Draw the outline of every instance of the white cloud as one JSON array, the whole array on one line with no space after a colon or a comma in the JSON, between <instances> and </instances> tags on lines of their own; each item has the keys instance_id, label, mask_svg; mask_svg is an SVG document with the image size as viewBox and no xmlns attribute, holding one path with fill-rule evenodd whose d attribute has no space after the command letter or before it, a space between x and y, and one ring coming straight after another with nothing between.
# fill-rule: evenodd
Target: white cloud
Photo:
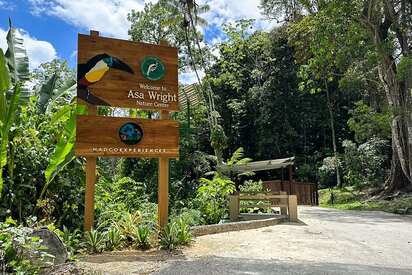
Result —
<instances>
[{"instance_id":1,"label":"white cloud","mask_svg":"<svg viewBox=\"0 0 412 275\"><path fill-rule=\"evenodd\" d=\"M231 23L237 20L244 19L256 19L255 28L258 29L269 30L275 26L275 22L267 21L262 14L259 8L260 0L201 0L200 3L210 5L210 10L206 13L200 16L204 18L212 25L221 26L228 23Z\"/></svg>"},{"instance_id":2,"label":"white cloud","mask_svg":"<svg viewBox=\"0 0 412 275\"><path fill-rule=\"evenodd\" d=\"M127 15L132 9L139 10L143 9L144 4L144 0L86 0L29 0L31 3L31 12L36 15L44 15L54 16L63 20L70 24L85 30L95 29L105 35L123 38L127 38L130 24L127 19ZM154 1L145 1L149 3Z\"/></svg>"},{"instance_id":3,"label":"white cloud","mask_svg":"<svg viewBox=\"0 0 412 275\"><path fill-rule=\"evenodd\" d=\"M15 9L16 7L17 6L13 3L9 1L5 0L0 0L0 9L7 10L9 10L10 11Z\"/></svg>"},{"instance_id":4,"label":"white cloud","mask_svg":"<svg viewBox=\"0 0 412 275\"><path fill-rule=\"evenodd\" d=\"M195 72L193 71L187 71L189 72L185 72L179 73L179 82L186 85L195 83L197 82L197 78ZM199 71L199 77L202 79L205 75L206 74L202 71Z\"/></svg>"},{"instance_id":5,"label":"white cloud","mask_svg":"<svg viewBox=\"0 0 412 275\"><path fill-rule=\"evenodd\" d=\"M46 41L37 40L37 39L29 35L30 34L20 28L19 31L24 41L25 46L27 51L27 54L29 58L29 65L31 70L35 69L41 64L52 60L58 57L55 49L52 44ZM5 52L7 48L7 44L6 37L7 31L0 28L0 46L3 50Z\"/></svg>"}]
</instances>

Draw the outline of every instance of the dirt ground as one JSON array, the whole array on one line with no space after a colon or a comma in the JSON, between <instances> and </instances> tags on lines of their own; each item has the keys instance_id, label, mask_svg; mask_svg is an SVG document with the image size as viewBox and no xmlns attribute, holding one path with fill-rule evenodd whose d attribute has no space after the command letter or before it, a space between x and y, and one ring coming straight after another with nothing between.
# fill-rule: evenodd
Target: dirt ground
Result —
<instances>
[{"instance_id":1,"label":"dirt ground","mask_svg":"<svg viewBox=\"0 0 412 275\"><path fill-rule=\"evenodd\" d=\"M80 267L92 270L94 274L217 274L359 274L412 274L412 217L401 216L377 211L346 211L313 207L300 207L299 212L300 224L284 224L258 229L209 235L196 238L193 246L171 254L164 251L134 252L122 252L110 254L91 256L79 263Z\"/></svg>"}]
</instances>

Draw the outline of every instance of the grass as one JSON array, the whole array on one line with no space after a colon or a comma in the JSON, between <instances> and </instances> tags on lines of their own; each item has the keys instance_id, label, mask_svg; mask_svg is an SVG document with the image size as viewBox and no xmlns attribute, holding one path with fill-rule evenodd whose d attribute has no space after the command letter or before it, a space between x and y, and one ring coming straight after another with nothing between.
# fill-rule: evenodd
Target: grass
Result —
<instances>
[{"instance_id":1,"label":"grass","mask_svg":"<svg viewBox=\"0 0 412 275\"><path fill-rule=\"evenodd\" d=\"M321 207L325 207L346 210L378 210L393 213L402 213L402 210L409 208L409 214L412 210L412 195L399 197L392 200L370 200L365 193L351 189L346 188L341 190L337 189L324 189L319 191L320 198L319 201ZM334 195L334 204L331 204L331 193L335 194Z\"/></svg>"}]
</instances>

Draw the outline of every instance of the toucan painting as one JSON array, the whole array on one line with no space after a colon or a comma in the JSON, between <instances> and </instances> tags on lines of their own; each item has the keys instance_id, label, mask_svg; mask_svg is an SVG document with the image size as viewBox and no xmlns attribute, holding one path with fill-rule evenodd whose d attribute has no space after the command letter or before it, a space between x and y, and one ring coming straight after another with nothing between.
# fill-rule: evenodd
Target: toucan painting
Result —
<instances>
[{"instance_id":1,"label":"toucan painting","mask_svg":"<svg viewBox=\"0 0 412 275\"><path fill-rule=\"evenodd\" d=\"M78 97L87 102L91 104L96 105L110 106L110 104L98 97L89 92L89 86L101 80L106 73L110 69L115 69L123 71L129 73L133 74L134 72L129 66L119 59L105 53L97 55L90 59L84 64L78 64L77 81Z\"/></svg>"}]
</instances>

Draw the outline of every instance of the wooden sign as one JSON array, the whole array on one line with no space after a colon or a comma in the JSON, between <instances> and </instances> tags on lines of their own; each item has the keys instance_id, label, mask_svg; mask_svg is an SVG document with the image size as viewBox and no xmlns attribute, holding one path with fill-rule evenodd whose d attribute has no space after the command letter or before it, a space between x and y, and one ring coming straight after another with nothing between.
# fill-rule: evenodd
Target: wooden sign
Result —
<instances>
[{"instance_id":1,"label":"wooden sign","mask_svg":"<svg viewBox=\"0 0 412 275\"><path fill-rule=\"evenodd\" d=\"M77 134L75 150L76 155L83 156L102 156L125 157L160 157L177 158L179 155L179 129L178 122L170 120L153 120L129 118L94 116L86 115L88 116L77 116Z\"/></svg>"},{"instance_id":2,"label":"wooden sign","mask_svg":"<svg viewBox=\"0 0 412 275\"><path fill-rule=\"evenodd\" d=\"M178 86L178 52L177 48L161 45L156 45L102 37L78 34L78 87L77 94L78 98L92 105L108 106L130 108L179 111Z\"/></svg>"}]
</instances>

